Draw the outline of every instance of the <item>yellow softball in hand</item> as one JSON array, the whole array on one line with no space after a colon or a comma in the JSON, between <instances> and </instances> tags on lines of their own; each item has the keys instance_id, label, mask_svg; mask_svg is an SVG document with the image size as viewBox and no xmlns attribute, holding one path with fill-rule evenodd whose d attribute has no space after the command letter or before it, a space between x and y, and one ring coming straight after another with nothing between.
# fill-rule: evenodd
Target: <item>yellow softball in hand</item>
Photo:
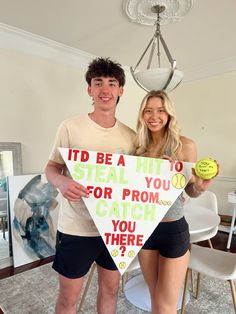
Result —
<instances>
[{"instance_id":1,"label":"yellow softball in hand","mask_svg":"<svg viewBox=\"0 0 236 314\"><path fill-rule=\"evenodd\" d=\"M195 165L195 172L197 176L205 180L207 180L211 179L217 175L218 171L218 165L216 161L210 158L204 158L199 160L198 160Z\"/></svg>"}]
</instances>

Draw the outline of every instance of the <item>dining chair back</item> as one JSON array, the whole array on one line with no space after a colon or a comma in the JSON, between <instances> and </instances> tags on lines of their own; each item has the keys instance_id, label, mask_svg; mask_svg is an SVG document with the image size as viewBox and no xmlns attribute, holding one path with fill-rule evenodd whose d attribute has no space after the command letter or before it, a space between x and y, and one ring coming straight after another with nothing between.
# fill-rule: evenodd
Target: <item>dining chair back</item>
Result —
<instances>
[{"instance_id":1,"label":"dining chair back","mask_svg":"<svg viewBox=\"0 0 236 314\"><path fill-rule=\"evenodd\" d=\"M210 191L206 191L199 196L200 197L194 198L190 198L188 202L188 203L194 211L194 205L196 206L200 206L205 207L211 210L215 213L218 214L218 204L216 195L212 192ZM193 243L204 241L208 241L209 248L213 249L213 246L211 240L217 233L218 231L218 225L210 230L190 235L191 249L193 245ZM183 314L185 309L185 300L187 295L186 291L188 283L188 277L189 271L191 275L191 279L192 291L194 291L194 281L193 270L189 268L188 268L185 279L183 297L181 310L181 314ZM200 283L201 277L200 272L198 272L197 277L197 282L196 295L198 295L200 287Z\"/></svg>"},{"instance_id":2,"label":"dining chair back","mask_svg":"<svg viewBox=\"0 0 236 314\"><path fill-rule=\"evenodd\" d=\"M207 247L198 246L193 244L191 248L190 260L189 265L189 269L205 275L211 277L221 280L225 280L229 282L231 290L233 301L233 306L236 313L236 296L234 280L236 279L236 254L215 249ZM197 290L196 299L198 295L198 291ZM187 284L184 288L187 289Z\"/></svg>"},{"instance_id":3,"label":"dining chair back","mask_svg":"<svg viewBox=\"0 0 236 314\"><path fill-rule=\"evenodd\" d=\"M187 204L191 205L194 211L194 205L199 206L205 207L211 210L217 214L218 214L218 207L217 198L215 194L210 191L206 191L199 196L200 197L195 198L191 198L189 199ZM193 243L208 240L209 246L212 247L212 244L210 240L212 238L217 234L218 230L218 226L217 226L209 231L190 235L190 242Z\"/></svg>"}]
</instances>

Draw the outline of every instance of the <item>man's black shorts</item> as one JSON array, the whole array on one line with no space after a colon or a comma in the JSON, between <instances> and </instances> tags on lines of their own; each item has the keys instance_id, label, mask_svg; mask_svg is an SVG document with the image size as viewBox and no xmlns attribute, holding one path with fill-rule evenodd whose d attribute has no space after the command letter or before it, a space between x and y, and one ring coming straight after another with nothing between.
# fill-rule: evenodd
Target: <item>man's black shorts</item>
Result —
<instances>
[{"instance_id":1,"label":"man's black shorts","mask_svg":"<svg viewBox=\"0 0 236 314\"><path fill-rule=\"evenodd\" d=\"M111 270L118 270L106 247L101 237L102 236L94 237L87 237L70 235L62 233L58 231L57 233L56 248L56 253L54 261L52 267L60 274L68 278L79 278L84 276L89 270L94 261L100 266L106 269Z\"/></svg>"}]
</instances>

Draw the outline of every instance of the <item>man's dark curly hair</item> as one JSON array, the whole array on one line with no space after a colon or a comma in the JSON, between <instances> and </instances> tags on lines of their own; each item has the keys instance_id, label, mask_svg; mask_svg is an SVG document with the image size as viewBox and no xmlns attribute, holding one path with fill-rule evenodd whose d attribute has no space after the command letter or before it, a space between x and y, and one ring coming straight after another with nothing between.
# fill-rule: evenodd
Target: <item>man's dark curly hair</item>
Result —
<instances>
[{"instance_id":1,"label":"man's dark curly hair","mask_svg":"<svg viewBox=\"0 0 236 314\"><path fill-rule=\"evenodd\" d=\"M91 86L91 82L92 78L99 77L113 77L119 82L119 86L124 86L125 84L125 74L120 64L110 60L109 58L103 58L99 57L99 58L94 59L89 65L88 69L85 75L86 80L89 86Z\"/></svg>"}]
</instances>

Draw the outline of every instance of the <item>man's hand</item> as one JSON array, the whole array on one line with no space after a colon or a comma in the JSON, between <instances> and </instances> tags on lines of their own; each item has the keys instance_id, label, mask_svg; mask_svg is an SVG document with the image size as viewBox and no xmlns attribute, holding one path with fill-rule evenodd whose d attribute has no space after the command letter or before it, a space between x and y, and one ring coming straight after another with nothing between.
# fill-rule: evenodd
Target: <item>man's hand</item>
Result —
<instances>
[{"instance_id":1,"label":"man's hand","mask_svg":"<svg viewBox=\"0 0 236 314\"><path fill-rule=\"evenodd\" d=\"M64 197L70 201L74 201L72 202L78 201L82 198L80 197L89 197L89 191L82 185L78 183L72 179L68 177L64 176L60 176L60 182L58 182L57 186L60 191Z\"/></svg>"},{"instance_id":2,"label":"man's hand","mask_svg":"<svg viewBox=\"0 0 236 314\"><path fill-rule=\"evenodd\" d=\"M71 178L64 175L65 169L65 164L60 164L53 161L49 160L45 170L45 173L48 180L52 185L59 189L63 196L70 201L78 201L83 197L89 197L89 191L82 185L78 183Z\"/></svg>"}]
</instances>

